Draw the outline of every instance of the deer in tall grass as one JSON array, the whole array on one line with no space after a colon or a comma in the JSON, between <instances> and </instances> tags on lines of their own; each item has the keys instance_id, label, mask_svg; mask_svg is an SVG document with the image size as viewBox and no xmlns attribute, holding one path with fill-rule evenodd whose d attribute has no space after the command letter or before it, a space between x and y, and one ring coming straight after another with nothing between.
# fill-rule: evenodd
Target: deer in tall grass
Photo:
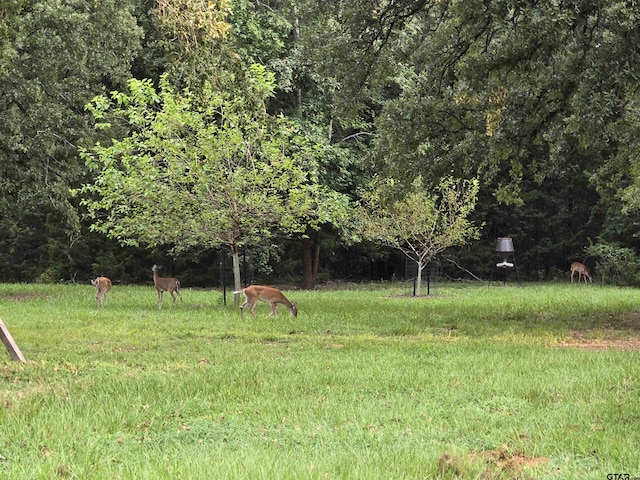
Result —
<instances>
[{"instance_id":1,"label":"deer in tall grass","mask_svg":"<svg viewBox=\"0 0 640 480\"><path fill-rule=\"evenodd\" d=\"M233 292L235 294L244 293L245 297L245 301L240 307L240 313L242 318L243 311L246 306L249 305L249 312L255 317L254 309L259 300L269 303L271 306L271 312L270 316L278 314L278 309L279 305L283 305L287 307L293 316L297 318L297 306L295 302L290 302L281 291L273 287L257 285L252 285L241 290Z\"/></svg>"},{"instance_id":2,"label":"deer in tall grass","mask_svg":"<svg viewBox=\"0 0 640 480\"><path fill-rule=\"evenodd\" d=\"M169 292L172 298L172 308L176 300L174 293L177 294L181 302L183 301L180 290L180 283L178 279L166 277L160 277L157 271L163 267L154 264L152 268L154 284L158 294L158 308L161 309L162 305L163 294L165 291Z\"/></svg>"},{"instance_id":3,"label":"deer in tall grass","mask_svg":"<svg viewBox=\"0 0 640 480\"><path fill-rule=\"evenodd\" d=\"M103 306L106 302L106 296L107 292L111 289L112 285L111 280L107 277L98 277L91 280L91 284L95 287L96 291L96 300L98 307Z\"/></svg>"},{"instance_id":4,"label":"deer in tall grass","mask_svg":"<svg viewBox=\"0 0 640 480\"><path fill-rule=\"evenodd\" d=\"M574 283L574 275L577 271L578 275L578 283L580 283L583 277L586 284L588 279L592 284L593 281L588 269L583 263L577 262L573 262L570 267L571 269L571 283Z\"/></svg>"}]
</instances>

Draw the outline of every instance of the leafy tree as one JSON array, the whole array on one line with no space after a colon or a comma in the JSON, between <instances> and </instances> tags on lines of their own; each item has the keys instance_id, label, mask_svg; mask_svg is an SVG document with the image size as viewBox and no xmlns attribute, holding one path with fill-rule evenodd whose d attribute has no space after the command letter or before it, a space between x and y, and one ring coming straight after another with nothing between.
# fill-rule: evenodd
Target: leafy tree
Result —
<instances>
[{"instance_id":1,"label":"leafy tree","mask_svg":"<svg viewBox=\"0 0 640 480\"><path fill-rule=\"evenodd\" d=\"M287 232L301 232L308 221L323 221L328 212L341 212L343 200L316 183L317 147L305 140L294 123L281 116L271 116L266 111L266 101L273 93L273 76L260 66L254 65L247 74L241 89L217 89L209 85L197 95L188 90L179 94L163 79L158 92L149 81L129 81L130 93L113 92L111 99L103 96L96 98L90 107L101 129L111 125L107 120L126 122L130 129L127 136L106 146L100 144L82 153L88 165L95 173L95 181L83 188L84 202L94 223L93 228L127 244L172 245L175 252L226 246L232 251L235 289L241 289L238 250L239 246L257 244L271 237L276 226Z\"/></svg>"},{"instance_id":2,"label":"leafy tree","mask_svg":"<svg viewBox=\"0 0 640 480\"><path fill-rule=\"evenodd\" d=\"M280 90L276 105L286 114L298 120L308 137L319 144L324 145L323 154L319 159L319 178L321 183L331 189L349 196L352 201L357 200L357 191L371 178L366 158L373 137L371 118L371 113L365 110L361 115L352 115L337 103L340 97L336 92L342 87L331 72L318 68L322 63L317 60L318 49L331 35L333 23L328 23L321 3L310 1L285 2L283 4L291 26L290 34L285 43L286 53L273 63L280 75ZM301 242L303 274L302 288L314 288L320 266L320 250L330 250L340 243L351 243L358 233L353 232L349 223L337 224L325 223L318 229L309 227ZM340 52L326 52L332 55Z\"/></svg>"},{"instance_id":3,"label":"leafy tree","mask_svg":"<svg viewBox=\"0 0 640 480\"><path fill-rule=\"evenodd\" d=\"M231 29L228 17L231 12L231 0L158 0L153 3L152 15L156 32L155 46L164 54L165 72L174 86L183 87L187 86L200 87L204 82L215 83L224 64L229 62L233 55L228 39Z\"/></svg>"},{"instance_id":4,"label":"leafy tree","mask_svg":"<svg viewBox=\"0 0 640 480\"><path fill-rule=\"evenodd\" d=\"M421 177L417 177L406 192L398 192L399 186L397 182L390 178L375 181L372 188L364 197L362 206L357 213L362 224L362 236L402 251L408 258L417 263L416 295L420 295L422 271L431 259L451 246L465 244L468 240L478 238L479 230L469 219L469 215L474 211L480 183L476 180L457 181L450 177L443 178L434 194L430 194L426 188Z\"/></svg>"},{"instance_id":5,"label":"leafy tree","mask_svg":"<svg viewBox=\"0 0 640 480\"><path fill-rule=\"evenodd\" d=\"M266 3L254 0L235 0L231 9L228 1L179 0L178 2L154 2L148 4L149 16L142 11L139 15L147 31L144 63L135 70L138 77L150 76L157 80L159 71L166 71L169 82L178 89L188 85L196 92L205 80L221 89L228 71L242 77L245 66L257 63L264 65L275 74L274 95L268 101L267 110L273 114L280 113L296 121L301 133L318 146L316 175L317 181L333 191L333 196L354 190L349 178L348 165L354 161L345 146L331 140L335 129L337 141L347 136L339 133L339 123L324 113L331 111L331 102L322 88L318 88L320 76L313 76L312 67L301 48L301 33L310 29L304 25L309 19L299 16L298 1L278 0ZM329 218L330 210L323 210L324 222L312 215L304 231L294 241L303 244L301 287L314 288L321 239L340 230L333 228L340 223L340 218ZM202 18L211 18L210 28L195 29L192 25L202 25ZM145 64L156 67L145 70ZM175 15L169 13L176 9Z\"/></svg>"},{"instance_id":6,"label":"leafy tree","mask_svg":"<svg viewBox=\"0 0 640 480\"><path fill-rule=\"evenodd\" d=\"M69 198L69 187L78 185L87 170L77 156L77 147L94 136L84 104L107 87L123 86L129 75L130 63L138 48L141 32L131 14L131 4L128 0L74 1L43 0L25 1L11 0L0 5L0 228L4 233L0 243L1 276L27 281L38 278L58 280L57 273L52 279L45 270L53 265L67 275L74 260L74 247L79 237L80 225L75 207Z\"/></svg>"},{"instance_id":7,"label":"leafy tree","mask_svg":"<svg viewBox=\"0 0 640 480\"><path fill-rule=\"evenodd\" d=\"M0 50L0 77L4 76L9 73L10 64L17 54L16 47L12 44L11 39L15 34L14 27L18 14L27 0L5 0L0 7L0 46L2 47Z\"/></svg>"},{"instance_id":8,"label":"leafy tree","mask_svg":"<svg viewBox=\"0 0 640 480\"><path fill-rule=\"evenodd\" d=\"M640 72L638 6L623 0L603 3L578 1L519 3L496 1L473 1L429 2L414 0L376 3L375 8L365 2L347 3L329 0L320 6L328 17L325 42L318 42L314 58L323 70L338 79L341 102L361 112L366 105L375 111L374 171L410 183L417 171L428 185L436 185L442 176L452 174L457 177L477 176L494 197L493 203L522 207L550 184L561 187L551 192L555 198L570 192L575 177L588 179L585 210L593 227L628 237L637 230L632 215L626 219L611 209L620 208L620 189L628 186L638 152L637 77ZM549 251L571 242L571 231L561 238L552 226L540 235L559 240ZM534 224L536 215L545 213L534 208L526 208L535 215L527 220L519 211L523 223ZM632 205L638 189L632 186L625 195ZM557 198L558 204L572 203L572 197ZM564 256L555 257L565 263Z\"/></svg>"}]
</instances>

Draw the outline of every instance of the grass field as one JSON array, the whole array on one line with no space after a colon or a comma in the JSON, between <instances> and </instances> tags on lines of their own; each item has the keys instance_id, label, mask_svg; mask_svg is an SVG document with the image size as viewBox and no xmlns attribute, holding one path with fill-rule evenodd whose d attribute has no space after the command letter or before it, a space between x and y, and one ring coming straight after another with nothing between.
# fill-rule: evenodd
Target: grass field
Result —
<instances>
[{"instance_id":1,"label":"grass field","mask_svg":"<svg viewBox=\"0 0 640 480\"><path fill-rule=\"evenodd\" d=\"M297 319L282 308L278 318L269 317L266 303L256 307L257 318L240 318L236 307L223 305L220 291L183 289L184 302L158 310L154 288L114 286L103 309L97 309L92 286L2 284L0 288L0 315L28 361L24 364L0 356L0 479L416 479L445 478L509 479L514 478L606 479L608 474L628 473L630 478L640 476L640 292L634 289L564 284L435 284L430 297L409 298L410 286L364 285L347 289L284 293L299 306Z\"/></svg>"}]
</instances>

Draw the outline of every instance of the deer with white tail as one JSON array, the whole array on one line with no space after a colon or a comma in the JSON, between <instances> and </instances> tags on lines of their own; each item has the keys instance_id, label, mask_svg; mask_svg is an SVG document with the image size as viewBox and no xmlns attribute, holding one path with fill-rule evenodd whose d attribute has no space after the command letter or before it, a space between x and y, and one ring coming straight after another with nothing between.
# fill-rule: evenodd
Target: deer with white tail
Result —
<instances>
[{"instance_id":1,"label":"deer with white tail","mask_svg":"<svg viewBox=\"0 0 640 480\"><path fill-rule=\"evenodd\" d=\"M158 294L158 308L161 309L162 305L163 294L165 291L169 292L172 298L172 308L176 300L174 293L177 294L181 302L183 301L180 290L180 283L178 279L166 277L160 277L157 271L163 267L154 264L152 268L154 284Z\"/></svg>"},{"instance_id":2,"label":"deer with white tail","mask_svg":"<svg viewBox=\"0 0 640 480\"><path fill-rule=\"evenodd\" d=\"M244 293L245 297L245 301L240 307L240 313L242 318L243 311L246 306L249 305L249 312L255 317L254 309L258 301L263 301L269 303L271 306L271 315L277 315L279 305L283 305L287 307L293 316L297 318L297 307L295 302L290 302L281 291L273 287L257 285L252 285L241 290L233 292L235 294Z\"/></svg>"},{"instance_id":3,"label":"deer with white tail","mask_svg":"<svg viewBox=\"0 0 640 480\"><path fill-rule=\"evenodd\" d=\"M573 262L570 267L571 271L571 283L574 283L574 274L578 272L578 283L580 283L583 277L586 284L588 279L592 284L593 281L588 269L583 263L577 262Z\"/></svg>"},{"instance_id":4,"label":"deer with white tail","mask_svg":"<svg viewBox=\"0 0 640 480\"><path fill-rule=\"evenodd\" d=\"M111 289L112 285L111 280L107 277L98 277L91 280L91 284L96 288L96 300L98 307L103 306L106 302L106 296L107 292Z\"/></svg>"}]
</instances>

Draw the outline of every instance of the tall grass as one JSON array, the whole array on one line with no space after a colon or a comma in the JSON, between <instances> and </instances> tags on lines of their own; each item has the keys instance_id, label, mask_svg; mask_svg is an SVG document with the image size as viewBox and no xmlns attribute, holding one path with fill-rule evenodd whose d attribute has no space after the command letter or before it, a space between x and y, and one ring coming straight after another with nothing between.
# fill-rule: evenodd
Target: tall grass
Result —
<instances>
[{"instance_id":1,"label":"tall grass","mask_svg":"<svg viewBox=\"0 0 640 480\"><path fill-rule=\"evenodd\" d=\"M256 318L240 316L234 306L223 306L220 292L184 289L184 303L158 311L154 288L113 286L105 308L97 309L91 286L31 285L0 285L0 314L29 363L0 361L0 478L148 479L259 478L395 478L605 478L608 473L624 472L640 477L637 449L640 442L640 376L638 291L631 289L561 285L492 286L436 284L431 297L411 298L404 286L285 293L300 306L297 319L283 309L277 318L268 317L269 307L259 304Z\"/></svg>"}]
</instances>

